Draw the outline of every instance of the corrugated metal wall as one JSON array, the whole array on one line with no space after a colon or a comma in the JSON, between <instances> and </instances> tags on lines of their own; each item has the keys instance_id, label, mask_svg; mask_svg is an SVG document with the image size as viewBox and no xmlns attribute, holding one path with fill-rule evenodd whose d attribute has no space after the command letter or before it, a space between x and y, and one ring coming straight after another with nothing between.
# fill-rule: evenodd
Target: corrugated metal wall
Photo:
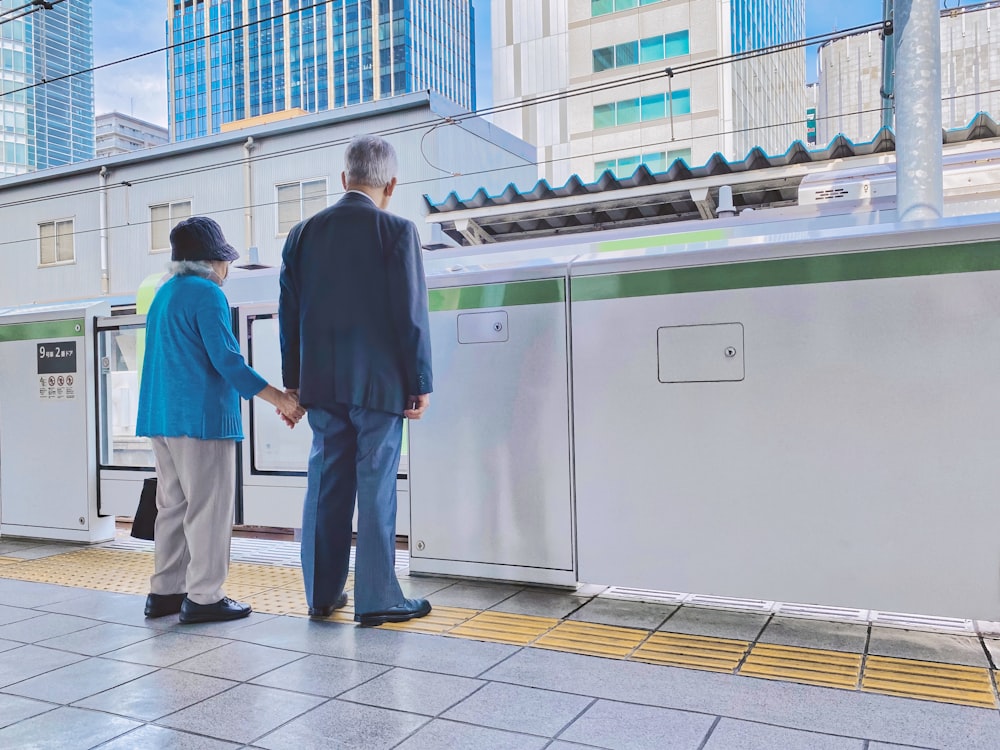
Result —
<instances>
[{"instance_id":1,"label":"corrugated metal wall","mask_svg":"<svg viewBox=\"0 0 1000 750\"><path fill-rule=\"evenodd\" d=\"M480 186L497 193L511 181L528 188L538 179L533 147L479 120L436 128L421 142L431 123L442 123L441 117L454 114L450 106L433 96L418 95L362 108L370 115L361 119L351 111L311 116L308 123L285 122L140 153L0 181L0 307L95 297L101 296L100 209L100 168L107 165L109 293L113 296L130 296L145 276L164 269L170 253L151 251L150 206L190 199L193 214L210 215L221 224L228 240L246 257L250 243L245 230L245 137L252 135L255 142L252 154L253 243L259 248L261 264L278 265L284 239L277 227L276 184L326 178L329 204L342 194L340 177L347 140L358 132L376 132L412 126L416 129L388 137L400 155L400 184L390 209L417 222L425 242L439 241L425 222L425 194L438 201L453 190L468 196ZM57 266L39 267L39 223L66 218L74 219L75 263Z\"/></svg>"}]
</instances>

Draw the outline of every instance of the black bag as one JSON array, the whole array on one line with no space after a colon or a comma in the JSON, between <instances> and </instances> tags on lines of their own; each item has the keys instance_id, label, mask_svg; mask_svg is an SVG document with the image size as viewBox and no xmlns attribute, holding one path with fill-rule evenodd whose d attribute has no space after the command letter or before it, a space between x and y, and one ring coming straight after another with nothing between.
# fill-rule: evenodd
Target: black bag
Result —
<instances>
[{"instance_id":1,"label":"black bag","mask_svg":"<svg viewBox=\"0 0 1000 750\"><path fill-rule=\"evenodd\" d=\"M138 506L134 516L131 531L131 536L139 539L154 540L154 530L157 513L156 499L157 487L157 479L153 477L144 480Z\"/></svg>"}]
</instances>

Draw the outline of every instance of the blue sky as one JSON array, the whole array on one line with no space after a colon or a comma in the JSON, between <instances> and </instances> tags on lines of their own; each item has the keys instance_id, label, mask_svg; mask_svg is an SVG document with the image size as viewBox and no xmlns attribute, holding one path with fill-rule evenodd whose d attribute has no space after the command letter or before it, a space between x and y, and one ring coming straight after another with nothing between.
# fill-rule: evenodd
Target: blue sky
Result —
<instances>
[{"instance_id":1,"label":"blue sky","mask_svg":"<svg viewBox=\"0 0 1000 750\"><path fill-rule=\"evenodd\" d=\"M165 46L165 4L158 0L93 0L95 55L95 63L101 64ZM96 74L97 113L118 110L160 124L166 123L166 65L163 54L158 54L113 67ZM806 0L807 14L807 31L809 35L843 29L877 20L881 17L882 0ZM489 0L474 0L476 6L478 61L480 80L478 93L481 107L492 100L489 76L490 39L489 32ZM815 52L812 48L807 57L807 70L810 81L815 79ZM959 0L950 0L949 5L955 5Z\"/></svg>"}]
</instances>

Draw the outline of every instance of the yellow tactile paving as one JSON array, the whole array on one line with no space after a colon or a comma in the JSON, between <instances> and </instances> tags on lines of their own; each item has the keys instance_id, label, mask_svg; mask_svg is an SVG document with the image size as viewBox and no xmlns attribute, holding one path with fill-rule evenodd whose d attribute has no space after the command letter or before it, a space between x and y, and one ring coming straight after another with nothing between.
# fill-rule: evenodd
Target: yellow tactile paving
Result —
<instances>
[{"instance_id":1,"label":"yellow tactile paving","mask_svg":"<svg viewBox=\"0 0 1000 750\"><path fill-rule=\"evenodd\" d=\"M435 606L428 616L401 623L386 623L380 627L389 629L436 634L442 634L447 632L478 614L478 610L460 608Z\"/></svg>"},{"instance_id":2,"label":"yellow tactile paving","mask_svg":"<svg viewBox=\"0 0 1000 750\"><path fill-rule=\"evenodd\" d=\"M652 633L649 639L636 650L630 659L657 664L731 673L735 671L749 647L749 642L737 640L663 632Z\"/></svg>"},{"instance_id":3,"label":"yellow tactile paving","mask_svg":"<svg viewBox=\"0 0 1000 750\"><path fill-rule=\"evenodd\" d=\"M643 630L572 621L564 621L538 639L532 645L536 647L583 654L623 659L633 652L648 635L648 631Z\"/></svg>"},{"instance_id":4,"label":"yellow tactile paving","mask_svg":"<svg viewBox=\"0 0 1000 750\"><path fill-rule=\"evenodd\" d=\"M997 707L996 698L988 669L877 656L869 656L865 663L861 689L865 691L934 701L989 708Z\"/></svg>"},{"instance_id":5,"label":"yellow tactile paving","mask_svg":"<svg viewBox=\"0 0 1000 750\"><path fill-rule=\"evenodd\" d=\"M553 619L488 611L479 614L449 631L448 635L478 640L490 641L516 645L526 645L534 641L557 625L560 621Z\"/></svg>"},{"instance_id":6,"label":"yellow tactile paving","mask_svg":"<svg viewBox=\"0 0 1000 750\"><path fill-rule=\"evenodd\" d=\"M0 557L0 565L9 564L14 564L24 562L24 560L19 558L9 557Z\"/></svg>"},{"instance_id":7,"label":"yellow tactile paving","mask_svg":"<svg viewBox=\"0 0 1000 750\"><path fill-rule=\"evenodd\" d=\"M741 675L856 690L860 675L862 658L860 654L758 643L751 650L749 655L739 671Z\"/></svg>"}]
</instances>

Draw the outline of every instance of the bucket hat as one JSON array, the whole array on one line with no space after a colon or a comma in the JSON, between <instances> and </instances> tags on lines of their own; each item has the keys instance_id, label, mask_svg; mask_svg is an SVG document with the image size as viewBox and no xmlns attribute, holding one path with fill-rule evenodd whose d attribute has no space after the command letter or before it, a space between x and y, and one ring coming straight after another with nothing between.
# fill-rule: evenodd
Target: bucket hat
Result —
<instances>
[{"instance_id":1,"label":"bucket hat","mask_svg":"<svg viewBox=\"0 0 1000 750\"><path fill-rule=\"evenodd\" d=\"M233 261L239 258L239 253L227 242L219 225L210 218L202 216L193 216L178 223L169 234L172 261Z\"/></svg>"}]
</instances>

